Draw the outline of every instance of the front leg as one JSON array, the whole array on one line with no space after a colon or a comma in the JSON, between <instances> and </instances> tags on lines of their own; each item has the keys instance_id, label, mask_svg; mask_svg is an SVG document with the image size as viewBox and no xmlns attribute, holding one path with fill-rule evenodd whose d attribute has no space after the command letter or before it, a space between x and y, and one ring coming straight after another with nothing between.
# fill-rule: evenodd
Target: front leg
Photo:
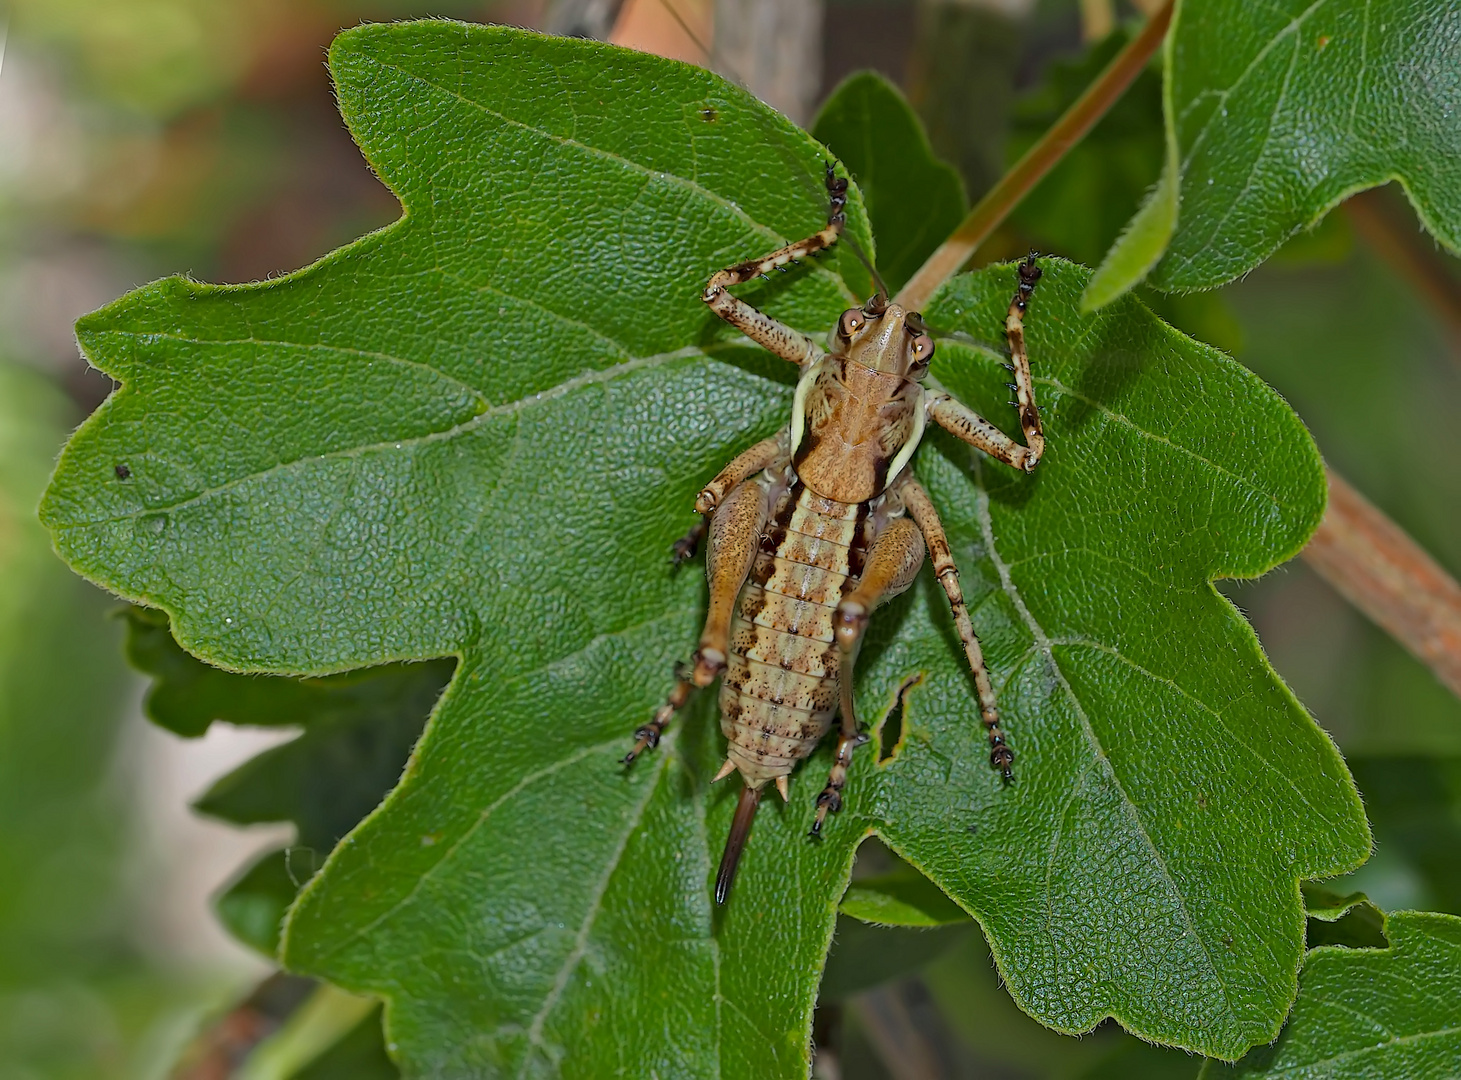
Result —
<instances>
[{"instance_id":1,"label":"front leg","mask_svg":"<svg viewBox=\"0 0 1461 1080\"><path fill-rule=\"evenodd\" d=\"M956 436L1010 466L1028 472L1034 469L1044 451L1045 443L1040 415L1034 396L1033 380L1024 339L1023 316L1032 293L1042 274L1032 253L1017 268L1020 283L1007 311L1006 332L1011 355L1011 367L1015 380L1013 384L1025 442L1022 446L980 415L944 391L929 391L925 397L929 417Z\"/></svg>"},{"instance_id":2,"label":"front leg","mask_svg":"<svg viewBox=\"0 0 1461 1080\"><path fill-rule=\"evenodd\" d=\"M828 225L816 234L766 255L719 271L708 282L702 298L720 317L775 354L798 365L806 365L821 356L821 350L811 339L761 312L751 305L730 295L728 288L769 274L772 269L785 270L787 265L832 246L840 236L845 223L844 213L848 180L836 176L830 163L827 168L826 185L830 198Z\"/></svg>"}]
</instances>

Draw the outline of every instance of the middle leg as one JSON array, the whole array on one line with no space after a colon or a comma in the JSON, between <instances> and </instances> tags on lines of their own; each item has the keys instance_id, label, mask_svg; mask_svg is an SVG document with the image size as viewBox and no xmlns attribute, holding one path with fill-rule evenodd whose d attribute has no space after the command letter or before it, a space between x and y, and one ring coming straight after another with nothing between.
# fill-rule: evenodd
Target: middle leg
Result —
<instances>
[{"instance_id":1,"label":"middle leg","mask_svg":"<svg viewBox=\"0 0 1461 1080\"><path fill-rule=\"evenodd\" d=\"M932 556L936 575L947 596L954 615L956 627L975 681L983 722L986 728L991 751L990 761L1006 781L1012 780L1013 753L1006 743L1000 727L995 695L960 585L958 570L952 557L947 537L932 501L920 483L910 473L903 486L903 495L906 508L922 532Z\"/></svg>"},{"instance_id":2,"label":"middle leg","mask_svg":"<svg viewBox=\"0 0 1461 1080\"><path fill-rule=\"evenodd\" d=\"M790 457L787 441L790 426L783 428L776 434L756 444L739 454L716 475L697 496L695 509L702 516L700 521L673 546L673 561L677 566L693 557L710 524L710 517L720 505L727 493L759 472L776 464L779 459Z\"/></svg>"}]
</instances>

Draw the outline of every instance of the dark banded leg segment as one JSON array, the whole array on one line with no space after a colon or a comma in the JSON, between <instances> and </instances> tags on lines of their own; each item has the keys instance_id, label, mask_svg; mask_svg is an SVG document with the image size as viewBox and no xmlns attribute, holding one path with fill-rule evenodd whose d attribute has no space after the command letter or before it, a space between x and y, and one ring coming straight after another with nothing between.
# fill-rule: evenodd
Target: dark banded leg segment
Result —
<instances>
[{"instance_id":1,"label":"dark banded leg segment","mask_svg":"<svg viewBox=\"0 0 1461 1080\"><path fill-rule=\"evenodd\" d=\"M832 246L840 236L845 222L844 212L847 196L848 180L836 176L829 163L826 180L830 203L827 226L816 234L763 256L719 271L709 279L702 299L716 314L765 348L791 362L803 365L819 357L822 351L811 339L761 312L751 305L731 295L726 289L769 274L773 270L785 270L787 266Z\"/></svg>"},{"instance_id":2,"label":"dark banded leg segment","mask_svg":"<svg viewBox=\"0 0 1461 1080\"><path fill-rule=\"evenodd\" d=\"M833 621L839 652L838 670L841 722L837 751L827 784L816 800L816 814L811 830L811 836L818 836L827 815L841 810L843 790L854 750L868 741L870 737L859 729L854 704L854 665L872 610L906 590L913 582L924 560L925 546L917 525L904 517L891 522L869 550L858 585L839 602Z\"/></svg>"},{"instance_id":3,"label":"dark banded leg segment","mask_svg":"<svg viewBox=\"0 0 1461 1080\"><path fill-rule=\"evenodd\" d=\"M695 688L694 684L686 675L684 665L677 665L675 686L663 704L658 708L651 721L635 731L636 743L621 761L626 765L632 765L641 754L658 746L663 732L676 713L686 704Z\"/></svg>"},{"instance_id":4,"label":"dark banded leg segment","mask_svg":"<svg viewBox=\"0 0 1461 1080\"><path fill-rule=\"evenodd\" d=\"M922 533L933 561L935 573L948 598L968 664L975 680L982 720L988 735L991 765L1000 772L1006 782L1012 780L1013 751L1007 745L1000 726L995 696L978 640L963 597L958 574L941 521L925 489L910 474L902 489L905 506Z\"/></svg>"},{"instance_id":5,"label":"dark banded leg segment","mask_svg":"<svg viewBox=\"0 0 1461 1080\"><path fill-rule=\"evenodd\" d=\"M929 417L957 437L1006 464L1025 472L1032 471L1043 454L1045 443L1040 415L1034 396L1033 380L1024 339L1023 318L1029 299L1042 273L1032 253L1018 268L1019 286L1009 306L1006 321L1006 332L1011 354L1011 368L1015 382L1009 385L1015 392L1025 444L1021 445L973 410L946 392L930 390L925 397Z\"/></svg>"},{"instance_id":6,"label":"dark banded leg segment","mask_svg":"<svg viewBox=\"0 0 1461 1080\"><path fill-rule=\"evenodd\" d=\"M1023 317L1034 288L1043 274L1036 264L1036 253L1032 250L1027 257L1017 268L1019 284L1007 311L1006 332L1015 382L1016 404L1019 410L1022 430L1028 451L1024 467L1026 471L1032 470L1043 453L1045 443L1039 410L1035 402L1033 381L1024 338Z\"/></svg>"}]
</instances>

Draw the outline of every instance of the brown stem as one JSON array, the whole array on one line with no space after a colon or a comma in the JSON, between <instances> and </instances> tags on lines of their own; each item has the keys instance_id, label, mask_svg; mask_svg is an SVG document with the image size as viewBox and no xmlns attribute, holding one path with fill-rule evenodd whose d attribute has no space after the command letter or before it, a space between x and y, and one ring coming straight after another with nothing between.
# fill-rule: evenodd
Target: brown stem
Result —
<instances>
[{"instance_id":1,"label":"brown stem","mask_svg":"<svg viewBox=\"0 0 1461 1080\"><path fill-rule=\"evenodd\" d=\"M1461 586L1413 540L1331 469L1328 473L1329 503L1323 520L1301 556L1344 597L1424 662L1446 686L1461 697Z\"/></svg>"},{"instance_id":2,"label":"brown stem","mask_svg":"<svg viewBox=\"0 0 1461 1080\"><path fill-rule=\"evenodd\" d=\"M1174 0L1168 0L1146 23L1141 33L1124 48L1072 106L971 210L949 238L930 256L899 293L897 301L906 308L920 310L937 288L954 275L1021 200L1119 99L1163 41L1171 19Z\"/></svg>"},{"instance_id":3,"label":"brown stem","mask_svg":"<svg viewBox=\"0 0 1461 1080\"><path fill-rule=\"evenodd\" d=\"M872 988L855 996L850 1003L857 1015L866 1036L893 1080L938 1080L947 1075L937 1044L909 1007L905 994L909 979Z\"/></svg>"}]
</instances>

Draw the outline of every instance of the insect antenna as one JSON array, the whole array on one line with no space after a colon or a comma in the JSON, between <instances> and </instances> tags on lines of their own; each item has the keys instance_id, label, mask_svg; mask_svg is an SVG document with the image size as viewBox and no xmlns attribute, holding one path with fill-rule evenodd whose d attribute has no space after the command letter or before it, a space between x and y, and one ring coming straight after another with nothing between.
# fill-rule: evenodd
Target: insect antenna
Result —
<instances>
[{"instance_id":1,"label":"insect antenna","mask_svg":"<svg viewBox=\"0 0 1461 1080\"><path fill-rule=\"evenodd\" d=\"M872 262L861 248L851 236L844 232L840 238L840 242L847 245L869 272L877 288L877 298L885 304L889 300L890 294L883 280Z\"/></svg>"},{"instance_id":2,"label":"insect antenna","mask_svg":"<svg viewBox=\"0 0 1461 1080\"><path fill-rule=\"evenodd\" d=\"M715 891L715 903L723 905L726 901L761 798L761 788L742 787L741 792L716 878Z\"/></svg>"},{"instance_id":3,"label":"insect antenna","mask_svg":"<svg viewBox=\"0 0 1461 1080\"><path fill-rule=\"evenodd\" d=\"M661 5L674 21L706 58L706 64L713 68L717 68L734 83L744 89L749 89L748 84L729 63L711 47L707 47L685 20L682 15L669 0L660 0Z\"/></svg>"}]
</instances>

